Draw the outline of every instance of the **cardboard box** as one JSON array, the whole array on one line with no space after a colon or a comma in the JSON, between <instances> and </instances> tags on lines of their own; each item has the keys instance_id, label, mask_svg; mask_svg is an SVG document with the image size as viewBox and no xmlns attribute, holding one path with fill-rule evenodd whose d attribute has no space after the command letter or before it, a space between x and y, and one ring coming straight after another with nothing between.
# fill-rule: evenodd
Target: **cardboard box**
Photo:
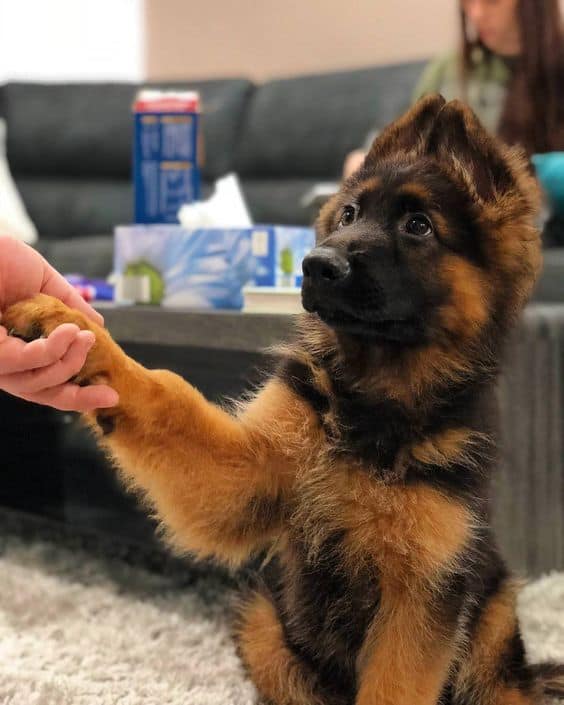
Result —
<instances>
[{"instance_id":1,"label":"cardboard box","mask_svg":"<svg viewBox=\"0 0 564 705\"><path fill-rule=\"evenodd\" d=\"M196 92L171 92L140 90L133 107L134 115L134 139L133 172L136 223L178 223L177 212L182 205L198 200L200 191L200 176L198 164L199 96Z\"/></svg>"},{"instance_id":2,"label":"cardboard box","mask_svg":"<svg viewBox=\"0 0 564 705\"><path fill-rule=\"evenodd\" d=\"M243 306L243 288L246 284L274 286L268 282L284 282L287 287L301 286L301 259L314 244L314 234L311 228L293 228L278 226L256 226L249 228L210 228L188 229L178 225L119 225L115 230L114 268L116 273L116 300L125 300L169 306L184 306L192 308L216 308L239 309Z\"/></svg>"}]
</instances>

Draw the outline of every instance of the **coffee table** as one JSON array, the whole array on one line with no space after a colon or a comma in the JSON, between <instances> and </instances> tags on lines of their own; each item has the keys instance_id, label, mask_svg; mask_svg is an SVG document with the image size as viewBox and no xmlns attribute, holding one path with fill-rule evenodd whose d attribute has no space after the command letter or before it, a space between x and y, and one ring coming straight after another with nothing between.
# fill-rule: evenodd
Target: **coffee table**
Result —
<instances>
[{"instance_id":1,"label":"coffee table","mask_svg":"<svg viewBox=\"0 0 564 705\"><path fill-rule=\"evenodd\" d=\"M494 518L500 541L512 567L530 574L538 574L549 569L564 569L564 305L533 303L528 306L508 349L507 360L498 390L501 414L502 456L499 472L494 480L495 489ZM209 397L219 400L226 391L231 397L244 387L243 381L252 365L261 365L264 349L290 336L294 316L279 314L258 314L231 312L203 312L145 307L118 307L101 308L109 328L118 340L139 350L148 345L154 353L166 345L168 358L160 359L163 366L176 362L172 355L176 349L186 364L180 372L205 391Z\"/></svg>"},{"instance_id":2,"label":"coffee table","mask_svg":"<svg viewBox=\"0 0 564 705\"><path fill-rule=\"evenodd\" d=\"M292 330L294 316L287 314L244 313L237 311L199 311L151 306L134 306L107 304L98 304L97 308L104 316L107 328L119 342L141 345L150 345L174 347L191 347L203 349L260 353L274 343L288 338Z\"/></svg>"},{"instance_id":3,"label":"coffee table","mask_svg":"<svg viewBox=\"0 0 564 705\"><path fill-rule=\"evenodd\" d=\"M564 304L529 304L508 349L507 360L499 386L502 438L501 462L495 483L494 521L503 551L513 569L533 575L564 566ZM109 330L131 356L148 366L170 368L184 376L214 402L237 396L252 384L260 381L269 365L264 350L290 336L294 316L282 314L258 314L218 311L208 312L150 307L99 305ZM75 527L101 530L116 538L134 538L144 542L152 540L154 527L125 495L91 439L72 415L59 415L59 424L51 411L15 401L3 411L6 428L13 417L12 442L16 431L21 435L21 451L14 453L13 468L5 467L4 502L7 507L15 494L28 501L32 487L37 489L42 499L51 491L50 511ZM35 444L41 444L42 459L37 474L26 459L35 445L26 440L32 432ZM38 423L46 429L41 439L37 434ZM29 434L21 424L29 424ZM44 511L39 505L32 511Z\"/></svg>"}]
</instances>

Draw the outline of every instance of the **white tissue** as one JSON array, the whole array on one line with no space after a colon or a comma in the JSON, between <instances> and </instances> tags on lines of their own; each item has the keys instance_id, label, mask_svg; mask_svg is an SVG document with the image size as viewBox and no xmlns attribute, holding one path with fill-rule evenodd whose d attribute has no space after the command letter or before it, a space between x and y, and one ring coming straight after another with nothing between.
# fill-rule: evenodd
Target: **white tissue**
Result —
<instances>
[{"instance_id":1,"label":"white tissue","mask_svg":"<svg viewBox=\"0 0 564 705\"><path fill-rule=\"evenodd\" d=\"M213 195L207 200L183 205L178 212L178 219L183 227L190 229L206 227L215 228L246 228L252 226L252 221L242 194L236 174L230 174L216 181Z\"/></svg>"}]
</instances>

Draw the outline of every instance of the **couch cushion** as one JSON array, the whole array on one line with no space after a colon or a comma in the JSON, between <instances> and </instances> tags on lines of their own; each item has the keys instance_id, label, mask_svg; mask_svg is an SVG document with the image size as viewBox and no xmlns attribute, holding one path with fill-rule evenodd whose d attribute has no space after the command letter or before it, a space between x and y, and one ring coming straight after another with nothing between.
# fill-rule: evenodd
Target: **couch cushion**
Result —
<instances>
[{"instance_id":1,"label":"couch cushion","mask_svg":"<svg viewBox=\"0 0 564 705\"><path fill-rule=\"evenodd\" d=\"M73 273L79 273L91 277L105 278L113 269L113 235L108 235L75 237L65 240L40 240L37 248L46 259L59 271L66 274Z\"/></svg>"},{"instance_id":2,"label":"couch cushion","mask_svg":"<svg viewBox=\"0 0 564 705\"><path fill-rule=\"evenodd\" d=\"M8 160L15 175L123 177L128 178L130 173L132 148L132 129L131 104L139 85L126 83L115 84L103 83L63 84L11 83L3 86L0 109L6 118L8 128L7 141ZM200 91L203 103L206 164L203 175L212 180L233 168L236 139L252 87L248 80L225 80L195 81L188 83L158 83L158 87L193 88Z\"/></svg>"},{"instance_id":3,"label":"couch cushion","mask_svg":"<svg viewBox=\"0 0 564 705\"><path fill-rule=\"evenodd\" d=\"M425 63L417 62L376 68L271 81L256 89L252 98L240 142L237 160L238 171L245 176L311 177L332 178L340 175L344 158L349 151L362 145L368 132L388 124L409 105L413 89Z\"/></svg>"},{"instance_id":4,"label":"couch cushion","mask_svg":"<svg viewBox=\"0 0 564 705\"><path fill-rule=\"evenodd\" d=\"M312 222L314 215L313 211L302 204L302 197L318 182L314 179L282 179L278 180L242 179L243 192L253 220L256 223L282 224L297 225L308 225Z\"/></svg>"},{"instance_id":5,"label":"couch cushion","mask_svg":"<svg viewBox=\"0 0 564 705\"><path fill-rule=\"evenodd\" d=\"M19 177L15 182L26 205L29 214L36 226L41 239L65 239L83 235L112 234L115 225L133 223L133 191L131 183L126 180L116 179ZM202 197L207 198L211 190L210 184L204 181L202 185Z\"/></svg>"},{"instance_id":6,"label":"couch cushion","mask_svg":"<svg viewBox=\"0 0 564 705\"><path fill-rule=\"evenodd\" d=\"M7 152L10 165L15 175L87 176L127 177L130 169L131 153L131 121L130 107L135 88L132 84L59 84L13 83L4 87L4 112L7 123Z\"/></svg>"},{"instance_id":7,"label":"couch cushion","mask_svg":"<svg viewBox=\"0 0 564 705\"><path fill-rule=\"evenodd\" d=\"M112 233L114 225L132 222L133 212L133 200L132 187L129 181L116 179L21 177L16 179L17 187L25 202L30 216L37 228L40 238L61 239L82 235Z\"/></svg>"}]
</instances>

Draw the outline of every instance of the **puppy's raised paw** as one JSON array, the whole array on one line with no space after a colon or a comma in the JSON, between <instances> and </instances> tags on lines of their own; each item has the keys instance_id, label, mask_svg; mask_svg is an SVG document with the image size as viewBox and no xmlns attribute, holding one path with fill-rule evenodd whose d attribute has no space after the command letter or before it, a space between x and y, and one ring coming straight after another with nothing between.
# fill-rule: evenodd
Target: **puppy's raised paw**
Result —
<instances>
[{"instance_id":1,"label":"puppy's raised paw","mask_svg":"<svg viewBox=\"0 0 564 705\"><path fill-rule=\"evenodd\" d=\"M116 382L116 372L124 355L105 330L93 322L80 312L70 308L56 298L43 294L39 294L33 298L14 304L3 313L0 323L13 335L29 342L42 337L48 337L60 324L69 323L77 325L80 329L92 331L96 337L96 341L89 353L82 370L71 380L81 386L98 383L104 383L113 386Z\"/></svg>"},{"instance_id":2,"label":"puppy's raised paw","mask_svg":"<svg viewBox=\"0 0 564 705\"><path fill-rule=\"evenodd\" d=\"M90 324L87 318L81 313L70 308L56 298L43 294L39 294L34 297L14 304L7 309L2 316L1 322L7 329L10 335L20 338L28 342L43 337L47 337L55 328L64 323L72 323L85 330L93 330L94 324Z\"/></svg>"}]
</instances>

